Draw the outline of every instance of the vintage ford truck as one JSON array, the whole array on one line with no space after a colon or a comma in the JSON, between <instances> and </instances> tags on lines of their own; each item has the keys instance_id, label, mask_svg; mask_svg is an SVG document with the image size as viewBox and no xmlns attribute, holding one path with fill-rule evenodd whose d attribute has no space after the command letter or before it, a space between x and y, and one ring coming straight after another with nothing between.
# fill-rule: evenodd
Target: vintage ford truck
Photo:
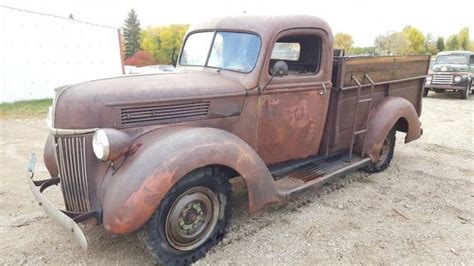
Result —
<instances>
[{"instance_id":1,"label":"vintage ford truck","mask_svg":"<svg viewBox=\"0 0 474 266\"><path fill-rule=\"evenodd\" d=\"M177 66L178 72L112 78L90 81L58 89L48 116L50 131L44 150L44 162L52 178L34 181L34 156L28 171L28 183L40 206L77 239L82 247L87 248L87 242L78 223L101 223L107 231L116 234L136 233L156 261L165 264L188 264L201 257L222 238L231 213L231 186L228 179L239 176L245 181L248 191L249 212L253 213L270 204L284 201L311 187L358 169L376 173L388 167L393 156L396 131L405 132L405 143L418 139L422 133L420 120L422 95L429 62L429 56L373 57L356 57L334 56L332 31L325 21L311 16L289 16L273 17L244 16L208 20L190 28L185 38ZM60 185L66 210L58 209L41 193L51 185Z\"/></svg>"},{"instance_id":2,"label":"vintage ford truck","mask_svg":"<svg viewBox=\"0 0 474 266\"><path fill-rule=\"evenodd\" d=\"M461 99L467 99L471 93L474 80L474 52L466 51L444 51L437 54L432 67L426 80L424 95L426 97L431 89L432 90L437 93L443 93L448 90L457 91Z\"/></svg>"}]
</instances>

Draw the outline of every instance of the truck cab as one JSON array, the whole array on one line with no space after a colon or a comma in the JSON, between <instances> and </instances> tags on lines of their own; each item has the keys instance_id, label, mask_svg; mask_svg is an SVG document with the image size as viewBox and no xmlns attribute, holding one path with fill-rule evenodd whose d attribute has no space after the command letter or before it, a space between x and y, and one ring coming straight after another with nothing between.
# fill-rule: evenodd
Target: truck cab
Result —
<instances>
[{"instance_id":1,"label":"truck cab","mask_svg":"<svg viewBox=\"0 0 474 266\"><path fill-rule=\"evenodd\" d=\"M446 91L453 91L458 92L461 99L467 99L470 94L471 95L474 76L474 52L464 51L445 51L439 53L436 57L426 80L424 95L427 96L429 91L431 90L437 93L443 93Z\"/></svg>"},{"instance_id":2,"label":"truck cab","mask_svg":"<svg viewBox=\"0 0 474 266\"><path fill-rule=\"evenodd\" d=\"M247 184L250 214L270 204L287 200L306 190L339 176L361 169L371 172L380 172L388 167L393 156L396 130L405 133L406 144L421 137L421 101L429 60L428 56L382 57L347 57L333 54L331 29L324 20L311 16L286 16L276 17L244 16L212 19L192 26L185 37L175 72L114 78L90 81L58 89L49 116L50 135L45 145L44 162L52 178L41 180L32 180L34 166L30 167L28 183L34 195L46 212L72 233L85 249L87 243L78 223L102 224L107 231L117 234L137 233L150 255L158 262L165 264L188 264L200 258L223 237L230 215L231 188L229 180L240 175ZM66 210L58 210L41 193L51 185L61 185Z\"/></svg>"}]
</instances>

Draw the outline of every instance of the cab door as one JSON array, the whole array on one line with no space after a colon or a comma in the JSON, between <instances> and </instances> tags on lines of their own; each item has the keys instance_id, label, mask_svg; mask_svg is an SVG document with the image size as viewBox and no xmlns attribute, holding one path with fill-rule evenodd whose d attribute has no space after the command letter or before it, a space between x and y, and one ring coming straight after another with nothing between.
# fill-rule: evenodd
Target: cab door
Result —
<instances>
[{"instance_id":1,"label":"cab door","mask_svg":"<svg viewBox=\"0 0 474 266\"><path fill-rule=\"evenodd\" d=\"M273 39L271 52L267 56L259 83L260 88L264 88L258 97L257 132L256 149L265 162L269 164L295 159L304 158L318 153L327 113L331 85L330 81L332 68L332 41L326 32L319 29L292 29L280 33ZM276 61L284 61L288 66L288 74L284 76L271 78L270 71Z\"/></svg>"}]
</instances>

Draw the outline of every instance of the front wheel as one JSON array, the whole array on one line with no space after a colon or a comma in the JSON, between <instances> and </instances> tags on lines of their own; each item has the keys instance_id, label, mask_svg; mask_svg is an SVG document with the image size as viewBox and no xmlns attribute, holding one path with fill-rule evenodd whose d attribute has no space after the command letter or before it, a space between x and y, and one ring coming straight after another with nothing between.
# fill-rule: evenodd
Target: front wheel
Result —
<instances>
[{"instance_id":1,"label":"front wheel","mask_svg":"<svg viewBox=\"0 0 474 266\"><path fill-rule=\"evenodd\" d=\"M138 233L138 237L143 243L147 251L157 263L164 265L189 265L205 255L208 250L222 239L231 214L230 207L231 186L225 173L218 168L206 167L189 173L173 186L149 220Z\"/></svg>"},{"instance_id":2,"label":"front wheel","mask_svg":"<svg viewBox=\"0 0 474 266\"><path fill-rule=\"evenodd\" d=\"M423 97L427 97L428 95L429 89L428 88L424 88L423 91Z\"/></svg>"},{"instance_id":3,"label":"front wheel","mask_svg":"<svg viewBox=\"0 0 474 266\"><path fill-rule=\"evenodd\" d=\"M469 95L469 86L470 85L466 86L465 90L461 90L460 93L460 98L463 99L467 99Z\"/></svg>"},{"instance_id":4,"label":"front wheel","mask_svg":"<svg viewBox=\"0 0 474 266\"><path fill-rule=\"evenodd\" d=\"M393 157L395 145L396 137L396 130L392 129L388 134L385 140L381 149L380 154L377 161L372 163L364 169L366 171L372 173L382 172L384 170L388 168Z\"/></svg>"}]
</instances>

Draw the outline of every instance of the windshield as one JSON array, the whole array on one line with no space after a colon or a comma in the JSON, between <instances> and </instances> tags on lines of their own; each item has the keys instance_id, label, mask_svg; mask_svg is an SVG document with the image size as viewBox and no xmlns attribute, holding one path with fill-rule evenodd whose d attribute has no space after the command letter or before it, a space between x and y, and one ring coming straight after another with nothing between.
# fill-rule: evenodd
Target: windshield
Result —
<instances>
[{"instance_id":1,"label":"windshield","mask_svg":"<svg viewBox=\"0 0 474 266\"><path fill-rule=\"evenodd\" d=\"M253 34L232 32L201 32L190 35L187 39L180 58L180 65L197 66L204 66L247 73L254 69L259 54L261 42L259 37Z\"/></svg>"},{"instance_id":2,"label":"windshield","mask_svg":"<svg viewBox=\"0 0 474 266\"><path fill-rule=\"evenodd\" d=\"M467 64L468 61L468 57L464 55L441 55L436 58L436 64Z\"/></svg>"}]
</instances>

